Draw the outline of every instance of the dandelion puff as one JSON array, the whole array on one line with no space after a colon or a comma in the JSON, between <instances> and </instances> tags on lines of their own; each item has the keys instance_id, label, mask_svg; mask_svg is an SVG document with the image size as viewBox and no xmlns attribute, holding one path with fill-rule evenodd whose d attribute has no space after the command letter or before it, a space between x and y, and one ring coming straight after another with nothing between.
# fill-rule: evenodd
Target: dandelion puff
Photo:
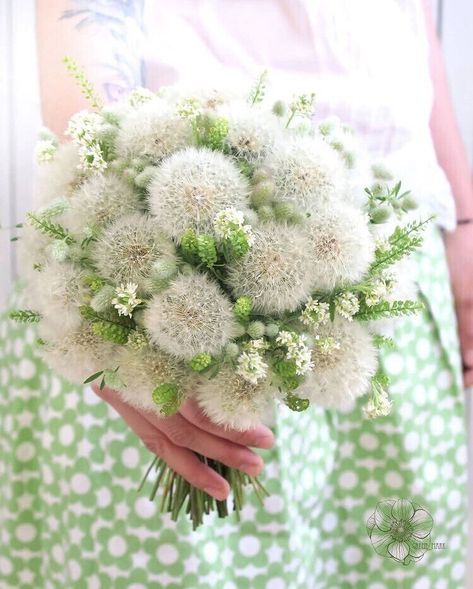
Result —
<instances>
[{"instance_id":1,"label":"dandelion puff","mask_svg":"<svg viewBox=\"0 0 473 589\"><path fill-rule=\"evenodd\" d=\"M310 212L316 210L320 207L340 198L346 183L346 172L336 152L319 137L294 139L290 141L279 142L269 154L264 163L265 167L270 171L274 186L274 199L281 201L287 201L292 203L299 209Z\"/></svg>"},{"instance_id":2,"label":"dandelion puff","mask_svg":"<svg viewBox=\"0 0 473 589\"><path fill-rule=\"evenodd\" d=\"M38 271L46 265L50 259L50 248L52 241L49 236L39 232L36 228L28 224L24 224L19 231L18 251L19 267L21 271L21 275L25 280L28 283L36 279ZM35 296L31 288L27 288L25 293L29 298L31 295L33 302Z\"/></svg>"},{"instance_id":3,"label":"dandelion puff","mask_svg":"<svg viewBox=\"0 0 473 589\"><path fill-rule=\"evenodd\" d=\"M255 384L250 382L235 372L233 367L224 366L214 378L200 381L196 386L195 393L197 402L208 417L215 423L222 426L242 431L254 427L264 420L268 414L275 399L280 396L277 390L271 386L268 380Z\"/></svg>"},{"instance_id":4,"label":"dandelion puff","mask_svg":"<svg viewBox=\"0 0 473 589\"><path fill-rule=\"evenodd\" d=\"M87 293L87 289L84 283L85 272L71 263L65 262L50 261L41 271L36 273L33 284L35 295L35 307L43 316L45 321L54 329L66 332L77 328L82 321L79 311L79 307L84 304L84 300Z\"/></svg>"},{"instance_id":5,"label":"dandelion puff","mask_svg":"<svg viewBox=\"0 0 473 589\"><path fill-rule=\"evenodd\" d=\"M235 297L246 296L251 297L256 311L267 313L281 313L287 311L293 311L304 301L309 297L311 289L311 257L309 243L306 236L298 229L290 226L268 222L253 229L254 237L252 247L245 256L236 260L229 265L227 282Z\"/></svg>"},{"instance_id":6,"label":"dandelion puff","mask_svg":"<svg viewBox=\"0 0 473 589\"><path fill-rule=\"evenodd\" d=\"M189 148L173 155L162 163L158 168L149 188L151 212L156 216L163 229L173 238L179 239L186 229L192 228L199 232L213 232L213 222L216 214L230 206L246 213L248 206L249 183L232 161L221 153L204 148Z\"/></svg>"},{"instance_id":7,"label":"dandelion puff","mask_svg":"<svg viewBox=\"0 0 473 589\"><path fill-rule=\"evenodd\" d=\"M312 357L314 365L313 371L308 375L304 383L295 391L301 398L307 398L313 403L319 406L326 407L341 408L346 406L354 399L368 392L371 380L376 372L378 364L377 350L373 344L371 335L365 327L356 322L350 322L343 318L339 317L332 322L317 326L314 331L315 337L315 344L312 350ZM328 338L332 339L336 345L325 346L318 343Z\"/></svg>"},{"instance_id":8,"label":"dandelion puff","mask_svg":"<svg viewBox=\"0 0 473 589\"><path fill-rule=\"evenodd\" d=\"M326 208L313 216L307 223L306 228L309 238L309 250L313 263L310 271L313 290L331 290L337 285L343 283L353 283L360 280L367 271L374 258L374 241L370 231L366 215L357 209L349 206Z\"/></svg>"},{"instance_id":9,"label":"dandelion puff","mask_svg":"<svg viewBox=\"0 0 473 589\"><path fill-rule=\"evenodd\" d=\"M144 317L144 324L148 331L153 342L165 351L186 359L191 359L197 353L207 352L214 355L219 354L227 342L236 335L236 324L231 304L218 285L204 274L195 273L190 275L179 275L164 292L155 295L149 302Z\"/></svg>"},{"instance_id":10,"label":"dandelion puff","mask_svg":"<svg viewBox=\"0 0 473 589\"><path fill-rule=\"evenodd\" d=\"M282 132L279 123L272 114L246 104L240 104L233 102L226 108L220 109L219 113L225 117L228 122L228 133L226 139L226 144L237 157L241 157L254 164L261 162L264 157L268 154L275 142Z\"/></svg>"},{"instance_id":11,"label":"dandelion puff","mask_svg":"<svg viewBox=\"0 0 473 589\"><path fill-rule=\"evenodd\" d=\"M47 205L57 198L70 196L74 190L82 180L83 174L79 168L80 159L78 149L76 145L72 143L67 143L60 146L56 151L53 159L43 163L39 169L36 185L35 200L39 206Z\"/></svg>"},{"instance_id":12,"label":"dandelion puff","mask_svg":"<svg viewBox=\"0 0 473 589\"><path fill-rule=\"evenodd\" d=\"M93 175L85 181L74 194L69 211L64 217L64 225L72 232L80 233L87 227L102 227L121 216L128 215L138 212L140 208L140 200L138 195L129 184L123 181L116 175L111 173Z\"/></svg>"},{"instance_id":13,"label":"dandelion puff","mask_svg":"<svg viewBox=\"0 0 473 589\"><path fill-rule=\"evenodd\" d=\"M123 121L117 137L116 149L119 157L130 159L138 157L143 157L157 163L172 153L192 143L192 129L189 121L181 117L161 99L156 98L147 102L130 113Z\"/></svg>"},{"instance_id":14,"label":"dandelion puff","mask_svg":"<svg viewBox=\"0 0 473 589\"><path fill-rule=\"evenodd\" d=\"M175 250L173 244L161 234L155 220L144 215L136 214L128 217L122 217L108 226L93 245L91 256L101 275L117 283L135 283L139 286L145 283L149 276L154 263L161 258L172 256Z\"/></svg>"},{"instance_id":15,"label":"dandelion puff","mask_svg":"<svg viewBox=\"0 0 473 589\"><path fill-rule=\"evenodd\" d=\"M122 347L115 361L119 369L119 375L125 385L118 391L123 400L136 408L153 411L159 414L159 408L152 399L152 394L155 388L163 384L176 384L184 394L190 386L192 376L183 362L174 356L148 345L140 349L134 349L128 346Z\"/></svg>"},{"instance_id":16,"label":"dandelion puff","mask_svg":"<svg viewBox=\"0 0 473 589\"><path fill-rule=\"evenodd\" d=\"M116 346L97 337L93 332L89 323L83 322L75 329L65 333L61 330L56 330L54 334L51 329L41 321L38 334L48 342L41 349L41 353L45 361L51 369L58 373L74 384L81 384L94 373L112 366L116 361Z\"/></svg>"}]
</instances>

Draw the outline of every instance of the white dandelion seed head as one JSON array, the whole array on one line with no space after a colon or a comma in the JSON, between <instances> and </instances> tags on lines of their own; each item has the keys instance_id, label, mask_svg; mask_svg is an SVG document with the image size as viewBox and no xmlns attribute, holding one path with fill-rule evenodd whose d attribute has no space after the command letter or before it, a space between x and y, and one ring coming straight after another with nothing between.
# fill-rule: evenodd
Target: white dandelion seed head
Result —
<instances>
[{"instance_id":1,"label":"white dandelion seed head","mask_svg":"<svg viewBox=\"0 0 473 589\"><path fill-rule=\"evenodd\" d=\"M163 162L157 169L154 178L149 186L150 208L162 227L172 238L179 239L186 229L192 228L199 232L212 232L215 215L226 208L233 207L245 213L248 207L249 183L232 161L221 153L204 148L189 148L174 154Z\"/></svg>"},{"instance_id":2,"label":"white dandelion seed head","mask_svg":"<svg viewBox=\"0 0 473 589\"><path fill-rule=\"evenodd\" d=\"M260 163L271 150L274 144L281 135L281 129L278 119L271 113L245 103L233 102L229 105L219 110L219 114L225 117L228 122L228 133L226 139L226 144L236 156L241 157L254 164Z\"/></svg>"},{"instance_id":3,"label":"white dandelion seed head","mask_svg":"<svg viewBox=\"0 0 473 589\"><path fill-rule=\"evenodd\" d=\"M336 152L319 137L307 137L278 142L263 163L271 174L274 185L274 198L279 201L288 201L295 205L299 210L311 212L340 198L346 185L346 172Z\"/></svg>"},{"instance_id":4,"label":"white dandelion seed head","mask_svg":"<svg viewBox=\"0 0 473 589\"><path fill-rule=\"evenodd\" d=\"M48 366L74 384L81 384L92 374L115 365L116 360L117 346L98 338L93 332L88 322L82 322L75 330L65 332L57 329L53 332L42 320L39 325L39 335L48 342L41 348L41 354Z\"/></svg>"},{"instance_id":5,"label":"white dandelion seed head","mask_svg":"<svg viewBox=\"0 0 473 589\"><path fill-rule=\"evenodd\" d=\"M334 321L315 327L315 345L312 350L312 357L314 365L313 371L308 375L304 383L296 390L296 394L303 398L308 398L310 402L323 407L341 408L347 406L356 398L368 392L371 380L376 372L378 364L378 354L368 329L357 322L350 322L338 316ZM317 346L317 338L332 338L337 345L331 345L326 348Z\"/></svg>"},{"instance_id":6,"label":"white dandelion seed head","mask_svg":"<svg viewBox=\"0 0 473 589\"><path fill-rule=\"evenodd\" d=\"M131 282L136 283L140 287L149 277L154 263L161 258L173 256L175 252L174 246L161 232L154 219L140 214L135 214L126 217L122 217L110 224L101 234L97 241L93 244L91 256L101 275L117 283L126 283Z\"/></svg>"},{"instance_id":7,"label":"white dandelion seed head","mask_svg":"<svg viewBox=\"0 0 473 589\"><path fill-rule=\"evenodd\" d=\"M280 395L276 388L271 386L268 380L254 384L250 382L235 372L234 367L224 366L213 379L204 379L197 384L195 390L196 401L208 417L215 423L222 426L242 431L252 428L262 422L271 410L272 404Z\"/></svg>"},{"instance_id":8,"label":"white dandelion seed head","mask_svg":"<svg viewBox=\"0 0 473 589\"><path fill-rule=\"evenodd\" d=\"M122 216L131 215L138 212L140 208L140 200L138 195L129 184L120 179L116 174L109 172L94 175L85 180L77 190L71 195L71 206L68 212L63 217L63 225L73 233L82 233L85 227L92 227L101 228Z\"/></svg>"},{"instance_id":9,"label":"white dandelion seed head","mask_svg":"<svg viewBox=\"0 0 473 589\"><path fill-rule=\"evenodd\" d=\"M206 352L215 355L219 354L223 348L236 334L236 325L230 300L225 296L218 284L203 274L196 273L189 275L179 275L164 292L156 294L149 302L145 314L144 323L152 341L163 350L189 360L197 353Z\"/></svg>"},{"instance_id":10,"label":"white dandelion seed head","mask_svg":"<svg viewBox=\"0 0 473 589\"><path fill-rule=\"evenodd\" d=\"M67 143L59 146L53 159L44 163L39 169L36 185L35 196L35 204L42 206L47 205L57 198L66 197L70 196L73 191L81 182L83 175L79 168L80 158L77 146L72 143Z\"/></svg>"},{"instance_id":11,"label":"white dandelion seed head","mask_svg":"<svg viewBox=\"0 0 473 589\"><path fill-rule=\"evenodd\" d=\"M256 311L266 313L281 313L287 311L294 311L303 301L307 300L311 290L311 259L309 243L306 236L297 228L290 226L268 222L253 228L254 237L252 247L245 256L232 262L229 266L227 282L235 297L244 296L250 296L252 300Z\"/></svg>"},{"instance_id":12,"label":"white dandelion seed head","mask_svg":"<svg viewBox=\"0 0 473 589\"><path fill-rule=\"evenodd\" d=\"M130 405L139 409L150 410L159 414L159 408L152 399L152 394L156 387L168 383L174 383L185 393L191 384L193 376L182 361L174 356L154 347L147 345L138 350L128 346L121 347L115 362L119 369L118 373L124 384L118 392L121 398Z\"/></svg>"},{"instance_id":13,"label":"white dandelion seed head","mask_svg":"<svg viewBox=\"0 0 473 589\"><path fill-rule=\"evenodd\" d=\"M311 285L314 290L330 290L340 284L357 282L364 276L374 258L374 252L375 246L366 215L356 208L347 205L335 207L326 208L313 215L306 224L306 229L309 239L309 249L312 262L311 273Z\"/></svg>"},{"instance_id":14,"label":"white dandelion seed head","mask_svg":"<svg viewBox=\"0 0 473 589\"><path fill-rule=\"evenodd\" d=\"M55 330L66 332L76 329L83 320L79 312L79 307L84 304L87 293L87 288L84 282L85 272L71 263L54 261L52 260L44 266L40 272L36 272L34 279L33 288L35 295L35 307L43 317L43 321L49 324Z\"/></svg>"},{"instance_id":15,"label":"white dandelion seed head","mask_svg":"<svg viewBox=\"0 0 473 589\"><path fill-rule=\"evenodd\" d=\"M142 157L156 163L178 150L192 143L192 129L189 121L184 119L177 114L172 107L159 98L156 98L147 102L128 115L123 121L117 137L116 149L118 156L127 159Z\"/></svg>"}]
</instances>

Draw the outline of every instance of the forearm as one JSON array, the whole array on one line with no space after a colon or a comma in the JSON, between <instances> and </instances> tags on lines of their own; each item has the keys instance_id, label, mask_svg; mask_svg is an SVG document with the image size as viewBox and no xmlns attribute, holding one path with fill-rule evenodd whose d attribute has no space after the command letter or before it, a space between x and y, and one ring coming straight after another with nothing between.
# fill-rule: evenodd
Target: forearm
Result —
<instances>
[{"instance_id":1,"label":"forearm","mask_svg":"<svg viewBox=\"0 0 473 589\"><path fill-rule=\"evenodd\" d=\"M430 68L434 91L434 101L431 116L430 125L436 152L439 163L445 172L450 183L455 200L458 219L473 218L473 185L469 163L456 120L455 115L450 97L441 48L436 33L431 13L426 4L426 19L430 48Z\"/></svg>"},{"instance_id":2,"label":"forearm","mask_svg":"<svg viewBox=\"0 0 473 589\"><path fill-rule=\"evenodd\" d=\"M91 0L37 0L37 40L42 113L44 124L60 135L64 132L69 118L76 111L90 106L73 79L67 73L62 59L69 54L85 71L88 78L106 102L115 100L132 87L144 83L141 47L140 43L142 30L142 0L127 3L117 0L104 3Z\"/></svg>"}]
</instances>

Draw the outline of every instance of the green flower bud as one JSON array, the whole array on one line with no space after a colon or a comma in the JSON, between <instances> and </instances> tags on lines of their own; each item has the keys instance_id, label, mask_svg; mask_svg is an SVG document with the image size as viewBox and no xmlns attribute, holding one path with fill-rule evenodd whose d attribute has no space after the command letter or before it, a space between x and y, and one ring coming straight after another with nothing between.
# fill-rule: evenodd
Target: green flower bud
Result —
<instances>
[{"instance_id":1,"label":"green flower bud","mask_svg":"<svg viewBox=\"0 0 473 589\"><path fill-rule=\"evenodd\" d=\"M112 299L116 296L116 292L114 287L110 285L105 285L94 295L90 302L92 309L98 313L104 312L112 306Z\"/></svg>"},{"instance_id":2,"label":"green flower bud","mask_svg":"<svg viewBox=\"0 0 473 589\"><path fill-rule=\"evenodd\" d=\"M153 177L156 170L156 166L147 166L133 179L137 187L143 188L147 187Z\"/></svg>"},{"instance_id":3,"label":"green flower bud","mask_svg":"<svg viewBox=\"0 0 473 589\"><path fill-rule=\"evenodd\" d=\"M256 339L261 338L265 333L265 324L260 321L253 321L251 322L250 322L247 328L247 332L248 334L251 338Z\"/></svg>"},{"instance_id":4,"label":"green flower bud","mask_svg":"<svg viewBox=\"0 0 473 589\"><path fill-rule=\"evenodd\" d=\"M210 366L212 360L212 356L208 353L204 352L195 355L189 362L189 365L191 369L197 372L201 372Z\"/></svg>"},{"instance_id":5,"label":"green flower bud","mask_svg":"<svg viewBox=\"0 0 473 589\"><path fill-rule=\"evenodd\" d=\"M383 223L387 221L391 215L391 208L386 205L381 205L371 210L370 216L371 222L375 224L379 224Z\"/></svg>"},{"instance_id":6,"label":"green flower bud","mask_svg":"<svg viewBox=\"0 0 473 589\"><path fill-rule=\"evenodd\" d=\"M273 104L272 110L273 114L274 114L279 117L283 117L285 114L287 110L287 106L286 105L283 101L279 100Z\"/></svg>"},{"instance_id":7,"label":"green flower bud","mask_svg":"<svg viewBox=\"0 0 473 589\"><path fill-rule=\"evenodd\" d=\"M268 337L273 338L277 336L279 332L279 326L275 323L270 323L265 326L265 333Z\"/></svg>"},{"instance_id":8,"label":"green flower bud","mask_svg":"<svg viewBox=\"0 0 473 589\"><path fill-rule=\"evenodd\" d=\"M142 349L148 345L149 341L144 332L136 330L132 330L129 334L126 344L128 346L132 349L137 351Z\"/></svg>"},{"instance_id":9,"label":"green flower bud","mask_svg":"<svg viewBox=\"0 0 473 589\"><path fill-rule=\"evenodd\" d=\"M276 219L281 220L286 220L294 214L294 208L292 204L288 202L279 202L274 204L274 210L276 217Z\"/></svg>"},{"instance_id":10,"label":"green flower bud","mask_svg":"<svg viewBox=\"0 0 473 589\"><path fill-rule=\"evenodd\" d=\"M211 235L204 234L197 236L197 250L199 258L210 268L216 263L217 259L217 253L215 239Z\"/></svg>"},{"instance_id":11,"label":"green flower bud","mask_svg":"<svg viewBox=\"0 0 473 589\"><path fill-rule=\"evenodd\" d=\"M179 408L182 397L178 386L174 383L163 383L154 389L152 396L154 402L161 407L160 411L163 415L168 416L173 415Z\"/></svg>"},{"instance_id":12,"label":"green flower bud","mask_svg":"<svg viewBox=\"0 0 473 589\"><path fill-rule=\"evenodd\" d=\"M130 329L122 325L107 322L103 321L97 321L92 324L92 330L94 334L103 339L118 344L124 344L127 342Z\"/></svg>"},{"instance_id":13,"label":"green flower bud","mask_svg":"<svg viewBox=\"0 0 473 589\"><path fill-rule=\"evenodd\" d=\"M322 121L319 126L319 130L321 134L325 136L329 134L333 129L333 123L329 120L325 120L327 121Z\"/></svg>"},{"instance_id":14,"label":"green flower bud","mask_svg":"<svg viewBox=\"0 0 473 589\"><path fill-rule=\"evenodd\" d=\"M246 320L249 316L252 310L253 306L251 298L247 296L242 296L237 299L234 304L233 310L236 317L241 320Z\"/></svg>"},{"instance_id":15,"label":"green flower bud","mask_svg":"<svg viewBox=\"0 0 473 589\"><path fill-rule=\"evenodd\" d=\"M272 196L274 192L274 184L271 180L267 179L259 182L253 187L251 195L251 202L253 206L258 207L269 204L271 200Z\"/></svg>"},{"instance_id":16,"label":"green flower bud","mask_svg":"<svg viewBox=\"0 0 473 589\"><path fill-rule=\"evenodd\" d=\"M270 206L262 206L258 208L257 212L260 219L264 221L274 220L275 218L275 214L273 208Z\"/></svg>"},{"instance_id":17,"label":"green flower bud","mask_svg":"<svg viewBox=\"0 0 473 589\"><path fill-rule=\"evenodd\" d=\"M236 343L232 342L231 342L226 345L224 349L225 353L225 357L230 359L235 358L239 355L240 351L239 347Z\"/></svg>"},{"instance_id":18,"label":"green flower bud","mask_svg":"<svg viewBox=\"0 0 473 589\"><path fill-rule=\"evenodd\" d=\"M416 209L418 206L416 199L410 194L405 195L400 201L401 206L403 210L407 211Z\"/></svg>"},{"instance_id":19,"label":"green flower bud","mask_svg":"<svg viewBox=\"0 0 473 589\"><path fill-rule=\"evenodd\" d=\"M381 180L393 180L393 177L389 170L381 164L374 164L371 168L373 174L376 179Z\"/></svg>"},{"instance_id":20,"label":"green flower bud","mask_svg":"<svg viewBox=\"0 0 473 589\"><path fill-rule=\"evenodd\" d=\"M268 169L263 167L259 168L255 169L252 178L254 184L268 180L272 177Z\"/></svg>"},{"instance_id":21,"label":"green flower bud","mask_svg":"<svg viewBox=\"0 0 473 589\"><path fill-rule=\"evenodd\" d=\"M158 280L166 280L174 276L177 272L177 265L176 261L172 258L165 258L156 261L152 267L151 274L153 279Z\"/></svg>"},{"instance_id":22,"label":"green flower bud","mask_svg":"<svg viewBox=\"0 0 473 589\"><path fill-rule=\"evenodd\" d=\"M335 141L330 142L331 147L335 150L339 152L342 152L344 148L344 144L337 140L333 140Z\"/></svg>"}]
</instances>

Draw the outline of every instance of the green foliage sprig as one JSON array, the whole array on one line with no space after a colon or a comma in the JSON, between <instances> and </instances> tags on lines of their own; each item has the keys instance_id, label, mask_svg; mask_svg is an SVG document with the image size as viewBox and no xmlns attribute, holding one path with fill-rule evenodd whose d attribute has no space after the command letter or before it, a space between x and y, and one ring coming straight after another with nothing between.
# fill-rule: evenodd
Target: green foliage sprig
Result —
<instances>
[{"instance_id":1,"label":"green foliage sprig","mask_svg":"<svg viewBox=\"0 0 473 589\"><path fill-rule=\"evenodd\" d=\"M65 56L63 61L68 71L78 84L82 93L89 102L93 108L98 110L103 107L103 101L96 91L91 83L86 76L84 71L71 56Z\"/></svg>"},{"instance_id":2,"label":"green foliage sprig","mask_svg":"<svg viewBox=\"0 0 473 589\"><path fill-rule=\"evenodd\" d=\"M55 239L64 241L67 245L71 245L76 242L74 239L63 226L39 215L29 212L31 213L27 213L27 218L32 226L42 233Z\"/></svg>"},{"instance_id":3,"label":"green foliage sprig","mask_svg":"<svg viewBox=\"0 0 473 589\"><path fill-rule=\"evenodd\" d=\"M22 309L18 310L14 310L10 311L9 315L8 315L10 319L21 323L38 323L41 319L41 315L37 312L27 309Z\"/></svg>"},{"instance_id":4,"label":"green foliage sprig","mask_svg":"<svg viewBox=\"0 0 473 589\"><path fill-rule=\"evenodd\" d=\"M253 105L260 103L263 101L266 89L266 83L269 71L265 70L258 76L257 80L248 97L248 102Z\"/></svg>"},{"instance_id":5,"label":"green foliage sprig","mask_svg":"<svg viewBox=\"0 0 473 589\"><path fill-rule=\"evenodd\" d=\"M401 301L395 301L391 302L387 301L383 301L370 307L363 303L361 303L359 312L355 316L356 319L362 321L367 321L413 314L425 308L422 302L409 300L403 300Z\"/></svg>"}]
</instances>

